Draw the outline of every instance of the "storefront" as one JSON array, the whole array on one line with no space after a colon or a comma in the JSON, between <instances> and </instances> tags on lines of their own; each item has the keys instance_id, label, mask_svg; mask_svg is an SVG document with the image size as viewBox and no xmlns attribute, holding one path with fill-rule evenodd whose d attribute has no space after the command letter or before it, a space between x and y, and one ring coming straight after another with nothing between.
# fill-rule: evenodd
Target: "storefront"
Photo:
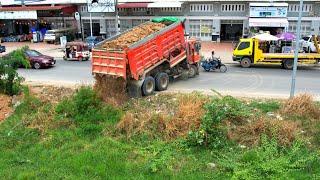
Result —
<instances>
[{"instance_id":1,"label":"storefront","mask_svg":"<svg viewBox=\"0 0 320 180\"><path fill-rule=\"evenodd\" d=\"M62 5L57 5L53 6L49 5L43 5L39 6L13 6L1 7L0 12L0 34L3 41L15 42L20 41L29 41L33 39L33 33L36 32L40 41L42 40L47 30L64 28L71 27L76 27L76 22L73 16L76 9L74 6Z\"/></svg>"},{"instance_id":2,"label":"storefront","mask_svg":"<svg viewBox=\"0 0 320 180\"><path fill-rule=\"evenodd\" d=\"M250 3L250 9L249 26L251 34L254 34L260 31L269 31L271 35L275 35L280 33L288 29L289 25L288 19L287 18L287 14L288 4L286 3Z\"/></svg>"},{"instance_id":3,"label":"storefront","mask_svg":"<svg viewBox=\"0 0 320 180\"><path fill-rule=\"evenodd\" d=\"M242 37L243 31L243 21L241 20L221 20L221 26L220 35L221 41L235 41Z\"/></svg>"}]
</instances>

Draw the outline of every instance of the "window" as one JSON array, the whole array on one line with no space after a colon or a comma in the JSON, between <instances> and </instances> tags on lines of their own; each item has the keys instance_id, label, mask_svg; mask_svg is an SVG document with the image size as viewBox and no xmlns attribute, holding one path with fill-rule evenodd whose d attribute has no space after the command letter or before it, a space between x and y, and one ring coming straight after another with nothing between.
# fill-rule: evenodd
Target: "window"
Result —
<instances>
[{"instance_id":1,"label":"window","mask_svg":"<svg viewBox=\"0 0 320 180\"><path fill-rule=\"evenodd\" d=\"M190 4L190 12L212 12L213 10L213 4Z\"/></svg>"},{"instance_id":2,"label":"window","mask_svg":"<svg viewBox=\"0 0 320 180\"><path fill-rule=\"evenodd\" d=\"M250 47L250 42L241 42L238 46L237 50L238 48L238 50L242 50Z\"/></svg>"},{"instance_id":3,"label":"window","mask_svg":"<svg viewBox=\"0 0 320 180\"><path fill-rule=\"evenodd\" d=\"M152 10L149 8L133 8L133 12L144 12Z\"/></svg>"},{"instance_id":4,"label":"window","mask_svg":"<svg viewBox=\"0 0 320 180\"><path fill-rule=\"evenodd\" d=\"M288 8L288 11L291 12L299 12L299 4L290 4ZM302 7L302 11L305 12L311 12L313 9L313 5L311 4L304 4Z\"/></svg>"},{"instance_id":5,"label":"window","mask_svg":"<svg viewBox=\"0 0 320 180\"><path fill-rule=\"evenodd\" d=\"M82 5L84 6L80 6L80 12L88 12L88 6L86 5Z\"/></svg>"},{"instance_id":6,"label":"window","mask_svg":"<svg viewBox=\"0 0 320 180\"><path fill-rule=\"evenodd\" d=\"M221 11L224 12L241 12L245 11L245 4L222 4L221 7Z\"/></svg>"},{"instance_id":7,"label":"window","mask_svg":"<svg viewBox=\"0 0 320 180\"><path fill-rule=\"evenodd\" d=\"M181 12L182 11L181 7L173 7L169 8L168 7L164 8L161 8L161 12Z\"/></svg>"},{"instance_id":8,"label":"window","mask_svg":"<svg viewBox=\"0 0 320 180\"><path fill-rule=\"evenodd\" d=\"M307 35L311 34L311 25L312 25L311 21L302 21L301 24L301 32L302 36L307 36ZM297 29L297 21L289 21L289 24L288 31L291 32L295 33Z\"/></svg>"}]
</instances>

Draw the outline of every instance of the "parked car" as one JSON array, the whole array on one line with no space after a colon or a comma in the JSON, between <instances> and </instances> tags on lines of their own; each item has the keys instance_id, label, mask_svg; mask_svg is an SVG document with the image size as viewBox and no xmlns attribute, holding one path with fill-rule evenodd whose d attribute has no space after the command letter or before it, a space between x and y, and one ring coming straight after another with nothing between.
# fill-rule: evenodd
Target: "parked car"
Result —
<instances>
[{"instance_id":1,"label":"parked car","mask_svg":"<svg viewBox=\"0 0 320 180\"><path fill-rule=\"evenodd\" d=\"M95 45L104 40L102 37L98 36L90 36L86 38L85 41L88 45L90 52L95 46Z\"/></svg>"},{"instance_id":2,"label":"parked car","mask_svg":"<svg viewBox=\"0 0 320 180\"><path fill-rule=\"evenodd\" d=\"M0 46L0 53L6 52L6 47L1 45Z\"/></svg>"},{"instance_id":3,"label":"parked car","mask_svg":"<svg viewBox=\"0 0 320 180\"><path fill-rule=\"evenodd\" d=\"M317 51L315 45L314 46L314 41L312 36L307 36L303 37L300 41L300 42L304 51L307 52L315 52ZM318 44L318 45L320 49L320 44Z\"/></svg>"},{"instance_id":4,"label":"parked car","mask_svg":"<svg viewBox=\"0 0 320 180\"><path fill-rule=\"evenodd\" d=\"M25 54L30 63L31 67L35 68L36 69L44 68L53 66L57 63L56 62L53 57L41 54L41 53L35 50L27 50L26 49Z\"/></svg>"}]
</instances>

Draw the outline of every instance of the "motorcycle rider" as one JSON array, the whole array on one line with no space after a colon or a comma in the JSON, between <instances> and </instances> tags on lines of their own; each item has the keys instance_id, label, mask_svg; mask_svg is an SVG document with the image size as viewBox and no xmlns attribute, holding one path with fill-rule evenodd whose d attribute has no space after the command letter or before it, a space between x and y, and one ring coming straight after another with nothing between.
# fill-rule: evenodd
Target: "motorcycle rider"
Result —
<instances>
[{"instance_id":1,"label":"motorcycle rider","mask_svg":"<svg viewBox=\"0 0 320 180\"><path fill-rule=\"evenodd\" d=\"M218 57L217 59L214 55L215 53L214 49L211 53L211 58L209 58L209 63L211 63L213 68L212 67L213 70L216 69L217 65L218 67Z\"/></svg>"}]
</instances>

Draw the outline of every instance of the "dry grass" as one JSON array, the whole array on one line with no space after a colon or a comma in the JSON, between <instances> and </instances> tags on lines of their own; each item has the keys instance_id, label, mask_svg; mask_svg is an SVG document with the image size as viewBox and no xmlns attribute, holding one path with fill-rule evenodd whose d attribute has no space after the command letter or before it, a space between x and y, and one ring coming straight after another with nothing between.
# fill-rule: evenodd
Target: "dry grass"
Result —
<instances>
[{"instance_id":1,"label":"dry grass","mask_svg":"<svg viewBox=\"0 0 320 180\"><path fill-rule=\"evenodd\" d=\"M186 136L188 132L192 129L196 129L200 126L201 118L205 112L202 106L206 103L205 99L197 94L187 94L185 95L179 95L176 97L171 97L171 99L176 99L177 104L167 101L169 107L159 105L160 108L151 109L154 107L153 103L158 101L161 97L157 97L153 99L150 99L150 109L146 108L145 109L141 108L137 111L133 112L127 112L120 122L118 123L117 128L119 131L124 132L129 139L132 135L139 134L147 134L152 136L156 136L158 135L165 139L171 139Z\"/></svg>"},{"instance_id":2,"label":"dry grass","mask_svg":"<svg viewBox=\"0 0 320 180\"><path fill-rule=\"evenodd\" d=\"M292 142L296 139L297 135L300 131L299 125L298 123L293 121L279 120L267 119L261 118L257 120L247 124L239 126L238 127L234 129L229 131L228 134L229 139L230 139L234 140L240 144L246 145L249 146L254 146L259 144L260 142L261 135L265 134L266 135L270 138L275 137L279 144L287 146L287 145L291 145Z\"/></svg>"},{"instance_id":3,"label":"dry grass","mask_svg":"<svg viewBox=\"0 0 320 180\"><path fill-rule=\"evenodd\" d=\"M12 108L10 107L11 103L11 98L8 96L0 94L0 122L2 121L10 115L12 111Z\"/></svg>"},{"instance_id":4,"label":"dry grass","mask_svg":"<svg viewBox=\"0 0 320 180\"><path fill-rule=\"evenodd\" d=\"M27 127L29 128L38 130L41 134L44 134L46 131L47 130L51 128L53 124L54 114L55 114L54 109L55 108L51 108L48 110L47 111L43 105L42 107L38 109L37 113L36 113L33 115L28 115L23 118L24 119L23 121L26 126Z\"/></svg>"},{"instance_id":5,"label":"dry grass","mask_svg":"<svg viewBox=\"0 0 320 180\"><path fill-rule=\"evenodd\" d=\"M320 115L320 108L316 106L311 95L307 94L302 94L295 97L284 102L284 103L281 109L281 113L285 115L292 116L313 117L311 118L319 119Z\"/></svg>"},{"instance_id":6,"label":"dry grass","mask_svg":"<svg viewBox=\"0 0 320 180\"><path fill-rule=\"evenodd\" d=\"M106 76L97 76L95 77L96 81L94 87L98 94L103 100L109 104L116 106L122 105L122 104L128 100L128 98L126 90L126 82L125 80L121 78L117 78L105 75Z\"/></svg>"}]
</instances>

